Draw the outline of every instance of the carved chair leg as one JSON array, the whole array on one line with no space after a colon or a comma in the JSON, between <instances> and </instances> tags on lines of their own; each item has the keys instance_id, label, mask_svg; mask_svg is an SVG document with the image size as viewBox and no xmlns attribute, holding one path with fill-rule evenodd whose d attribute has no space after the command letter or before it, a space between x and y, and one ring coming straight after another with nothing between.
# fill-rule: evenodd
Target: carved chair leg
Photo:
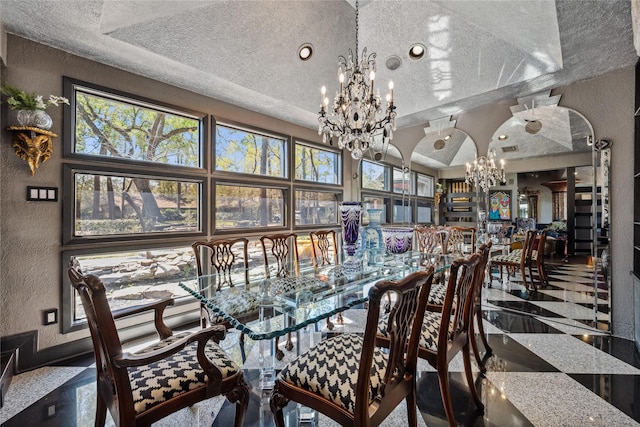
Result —
<instances>
[{"instance_id":1,"label":"carved chair leg","mask_svg":"<svg viewBox=\"0 0 640 427\"><path fill-rule=\"evenodd\" d=\"M530 289L527 281L526 269L525 265L521 265L520 271L521 273L523 282L526 290L528 290Z\"/></svg>"},{"instance_id":2,"label":"carved chair leg","mask_svg":"<svg viewBox=\"0 0 640 427\"><path fill-rule=\"evenodd\" d=\"M232 403L236 403L236 409L234 423L234 427L242 427L244 420L245 415L248 407L249 399L249 388L243 377L240 377L238 383L231 392L226 395L227 399Z\"/></svg>"},{"instance_id":3,"label":"carved chair leg","mask_svg":"<svg viewBox=\"0 0 640 427\"><path fill-rule=\"evenodd\" d=\"M245 334L243 333L241 333L239 339L240 348L242 360L243 363L247 362L246 361L245 342Z\"/></svg>"},{"instance_id":4,"label":"carved chair leg","mask_svg":"<svg viewBox=\"0 0 640 427\"><path fill-rule=\"evenodd\" d=\"M285 349L289 351L291 351L292 350L294 346L293 345L292 336L290 332L287 335L287 341L285 345Z\"/></svg>"},{"instance_id":5,"label":"carved chair leg","mask_svg":"<svg viewBox=\"0 0 640 427\"><path fill-rule=\"evenodd\" d=\"M329 317L326 320L326 324L328 329L331 330L333 330L335 326Z\"/></svg>"},{"instance_id":6,"label":"carved chair leg","mask_svg":"<svg viewBox=\"0 0 640 427\"><path fill-rule=\"evenodd\" d=\"M417 418L417 398L416 393L414 387L414 392L410 393L405 399L407 407L407 423L409 427L417 427L418 423Z\"/></svg>"},{"instance_id":7,"label":"carved chair leg","mask_svg":"<svg viewBox=\"0 0 640 427\"><path fill-rule=\"evenodd\" d=\"M273 415L275 424L276 427L285 427L284 419L283 414L283 408L288 405L289 400L283 395L279 392L278 385L277 381L270 398L270 405L271 411Z\"/></svg>"},{"instance_id":8,"label":"carved chair leg","mask_svg":"<svg viewBox=\"0 0 640 427\"><path fill-rule=\"evenodd\" d=\"M457 427L457 423L455 419L455 415L452 402L451 400L448 367L447 365L438 368L439 386L440 384L441 397L447 419L449 423L450 427Z\"/></svg>"},{"instance_id":9,"label":"carved chair leg","mask_svg":"<svg viewBox=\"0 0 640 427\"><path fill-rule=\"evenodd\" d=\"M95 427L104 427L106 420L107 408L106 404L100 394L98 392L96 401L97 401L95 421Z\"/></svg>"},{"instance_id":10,"label":"carved chair leg","mask_svg":"<svg viewBox=\"0 0 640 427\"><path fill-rule=\"evenodd\" d=\"M481 338L482 343L485 348L485 356L490 356L493 352L488 342L484 328L483 323L482 311L479 308L476 312L476 316L478 327L478 332Z\"/></svg>"},{"instance_id":11,"label":"carved chair leg","mask_svg":"<svg viewBox=\"0 0 640 427\"><path fill-rule=\"evenodd\" d=\"M481 372L484 373L486 372L486 368L483 363L480 355L477 343L475 336L475 329L472 321L469 325L469 329L468 334L473 353L475 357L478 366Z\"/></svg>"},{"instance_id":12,"label":"carved chair leg","mask_svg":"<svg viewBox=\"0 0 640 427\"><path fill-rule=\"evenodd\" d=\"M470 349L468 343L462 348L464 366L465 374L468 386L473 399L479 411L484 411L484 406L481 401L478 395L473 377L473 373L471 368L470 353Z\"/></svg>"},{"instance_id":13,"label":"carved chair leg","mask_svg":"<svg viewBox=\"0 0 640 427\"><path fill-rule=\"evenodd\" d=\"M280 337L276 337L275 340L275 356L277 360L282 360L284 357L284 353L283 351L279 349L279 341Z\"/></svg>"}]
</instances>

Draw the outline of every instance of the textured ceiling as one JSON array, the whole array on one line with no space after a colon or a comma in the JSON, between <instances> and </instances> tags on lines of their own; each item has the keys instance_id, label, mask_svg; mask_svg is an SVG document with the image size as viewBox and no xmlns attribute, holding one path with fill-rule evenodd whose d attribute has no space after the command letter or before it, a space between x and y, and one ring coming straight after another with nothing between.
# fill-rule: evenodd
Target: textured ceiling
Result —
<instances>
[{"instance_id":1,"label":"textured ceiling","mask_svg":"<svg viewBox=\"0 0 640 427\"><path fill-rule=\"evenodd\" d=\"M332 95L337 87L337 57L355 46L355 1L268 0L196 1L91 1L1 0L0 15L7 31L69 52L310 128L316 128L321 86L325 84ZM422 124L506 98L513 99L562 86L635 64L630 0L601 0L440 0L369 0L360 4L359 47L378 54L376 85L384 89L390 79L394 81L399 127ZM410 60L407 52L413 43L422 43L428 51L421 60ZM314 56L303 63L296 54L303 42L313 44ZM386 58L395 55L401 59L401 66L393 72L385 67Z\"/></svg>"}]
</instances>

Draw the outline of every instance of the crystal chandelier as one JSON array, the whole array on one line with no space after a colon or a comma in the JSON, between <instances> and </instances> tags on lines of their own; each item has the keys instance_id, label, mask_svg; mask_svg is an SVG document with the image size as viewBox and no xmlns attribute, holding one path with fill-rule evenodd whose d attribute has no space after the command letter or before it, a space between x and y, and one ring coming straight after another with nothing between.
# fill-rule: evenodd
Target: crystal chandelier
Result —
<instances>
[{"instance_id":1,"label":"crystal chandelier","mask_svg":"<svg viewBox=\"0 0 640 427\"><path fill-rule=\"evenodd\" d=\"M337 138L339 149L348 149L355 160L360 159L373 141L374 135L382 134L382 141L383 145L392 139L395 128L395 120L396 114L393 99L393 82L389 81L389 92L386 97L387 105L384 117L381 107L381 100L379 92L374 93L374 83L376 68L375 59L377 54L373 53L367 56L367 48L363 49L360 63L358 63L358 34L359 2L356 0L356 39L355 54L349 49L348 59L339 55L339 63L338 74L340 85L339 90L336 94L331 112L328 111L329 102L324 85L321 90L322 97L321 110L319 114L319 123L318 134L322 135L324 143L333 144L333 137Z\"/></svg>"},{"instance_id":2,"label":"crystal chandelier","mask_svg":"<svg viewBox=\"0 0 640 427\"><path fill-rule=\"evenodd\" d=\"M499 170L495 164L495 151L491 151L488 156L482 156L476 159L472 165L468 163L466 164L465 183L480 187L484 192L488 192L491 187L495 186L498 182L503 183L505 182L504 159L500 160L501 164Z\"/></svg>"}]
</instances>

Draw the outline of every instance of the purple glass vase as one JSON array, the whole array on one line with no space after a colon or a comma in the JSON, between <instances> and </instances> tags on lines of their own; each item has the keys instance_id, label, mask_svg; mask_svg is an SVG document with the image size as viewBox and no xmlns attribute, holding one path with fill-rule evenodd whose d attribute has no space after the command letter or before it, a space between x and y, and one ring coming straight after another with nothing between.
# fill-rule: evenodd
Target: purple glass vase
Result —
<instances>
[{"instance_id":1,"label":"purple glass vase","mask_svg":"<svg viewBox=\"0 0 640 427\"><path fill-rule=\"evenodd\" d=\"M362 206L361 202L343 202L340 206L340 210L342 226L342 234L344 245L343 245L347 254L347 258L343 264L348 265L352 265L356 264L354 257L354 255L357 249L357 244L359 237L359 232L361 216Z\"/></svg>"},{"instance_id":2,"label":"purple glass vase","mask_svg":"<svg viewBox=\"0 0 640 427\"><path fill-rule=\"evenodd\" d=\"M399 256L406 253L411 249L412 245L413 232L414 232L413 228L405 227L382 227L382 233L386 251L394 255L395 260L394 264L400 266L404 264L398 257Z\"/></svg>"}]
</instances>

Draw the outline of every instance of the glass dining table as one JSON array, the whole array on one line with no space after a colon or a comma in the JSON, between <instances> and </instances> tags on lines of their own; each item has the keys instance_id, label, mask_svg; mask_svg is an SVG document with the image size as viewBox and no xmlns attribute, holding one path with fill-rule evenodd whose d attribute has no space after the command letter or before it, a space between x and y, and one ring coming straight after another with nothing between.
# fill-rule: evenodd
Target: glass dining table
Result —
<instances>
[{"instance_id":1,"label":"glass dining table","mask_svg":"<svg viewBox=\"0 0 640 427\"><path fill-rule=\"evenodd\" d=\"M387 256L377 264L365 264L356 268L340 265L318 266L303 262L288 266L289 275L285 277L274 277L275 272L267 272L263 266L250 268L248 272L243 268L237 268L224 278L233 282L233 286L219 287L220 278L218 273L199 276L195 284L180 283L181 287L207 307L212 316L217 317L217 321L229 324L250 339L269 344L269 348L260 352L261 366L260 385L263 390L272 387L275 376L275 358L280 349L275 346L275 338L293 333L337 315L353 307L367 303L369 289L380 280L397 280L413 272L433 265L436 272L445 272L452 262L452 257L436 254L427 254L419 252L409 252L399 256ZM327 324L332 329L330 319Z\"/></svg>"}]
</instances>

